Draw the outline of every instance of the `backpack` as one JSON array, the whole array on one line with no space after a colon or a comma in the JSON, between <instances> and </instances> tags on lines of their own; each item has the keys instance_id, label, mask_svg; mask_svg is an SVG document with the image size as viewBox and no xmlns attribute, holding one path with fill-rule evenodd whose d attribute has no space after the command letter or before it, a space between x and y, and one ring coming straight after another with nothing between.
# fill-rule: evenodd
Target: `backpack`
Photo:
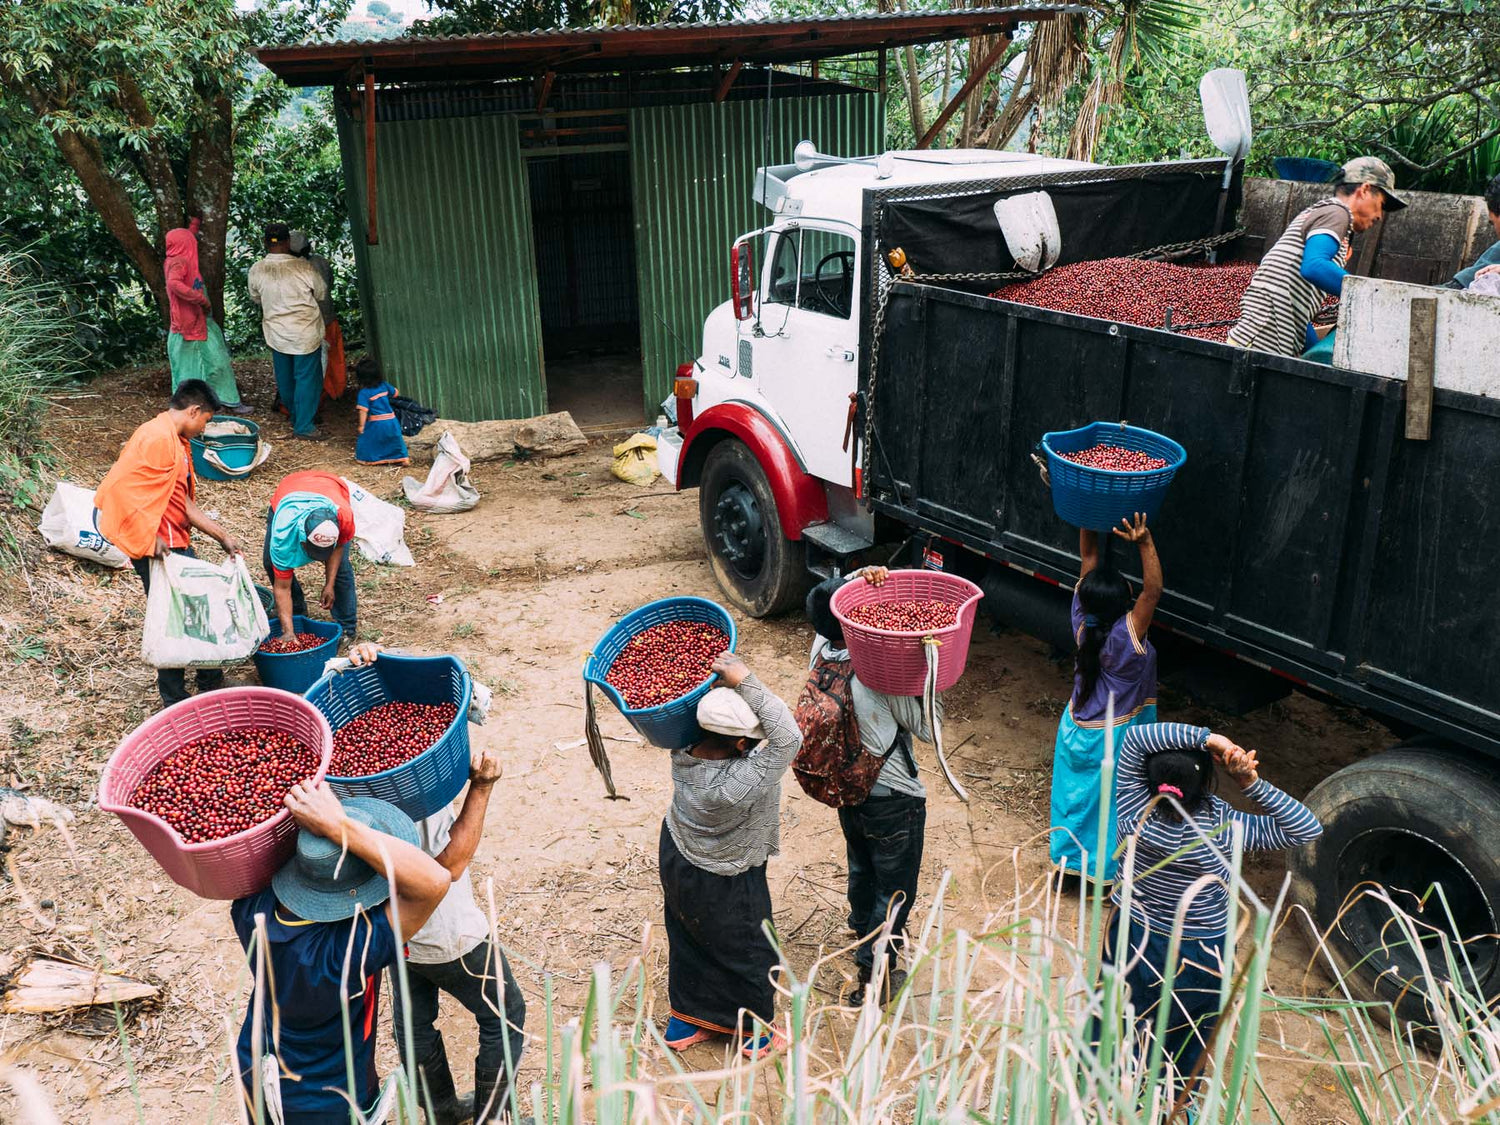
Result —
<instances>
[{"instance_id":1,"label":"backpack","mask_svg":"<svg viewBox=\"0 0 1500 1125\"><path fill-rule=\"evenodd\" d=\"M868 796L889 756L901 742L900 737L886 755L867 754L862 745L852 700L853 673L851 660L828 660L819 656L809 675L793 712L803 740L790 768L804 791L815 800L835 808L862 803Z\"/></svg>"}]
</instances>

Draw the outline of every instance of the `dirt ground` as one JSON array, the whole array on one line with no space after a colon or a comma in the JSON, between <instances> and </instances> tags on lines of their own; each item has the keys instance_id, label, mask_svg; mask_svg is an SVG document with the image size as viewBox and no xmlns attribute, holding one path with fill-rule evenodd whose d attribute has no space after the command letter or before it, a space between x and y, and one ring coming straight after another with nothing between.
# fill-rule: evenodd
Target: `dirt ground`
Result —
<instances>
[{"instance_id":1,"label":"dirt ground","mask_svg":"<svg viewBox=\"0 0 1500 1125\"><path fill-rule=\"evenodd\" d=\"M662 481L644 490L611 478L607 437L574 458L476 465L472 478L485 497L475 511L447 517L408 513L407 537L418 562L411 570L358 565L361 636L405 649L458 654L496 694L491 721L471 735L502 750L506 767L473 868L481 902L492 896L500 928L538 1033L544 976L553 977L563 1020L574 1014L596 960L621 968L640 952L644 925L660 916L654 849L671 788L664 752L640 744L612 708L600 710L616 781L629 801L606 801L582 739L582 655L618 616L644 601L674 593L721 597L702 555L695 493L673 494ZM78 813L69 844L57 832L15 836L8 860L15 880L0 887L0 972L33 949L58 950L162 985L160 1004L128 1015L128 1044L123 1046L111 1012L97 1019L0 1015L0 1060L31 1069L66 1122L228 1120L232 1111L226 1047L242 1016L247 979L225 904L200 900L173 885L116 819L93 807L99 770L119 740L157 706L152 673L137 658L143 600L137 578L41 551L19 584L8 579L0 606L0 656L8 689L0 703L7 783L65 802ZM964 679L950 694L945 729L952 762L972 796L966 807L945 786L926 747L919 755L930 793L923 891L951 871L955 922L975 925L1010 887L1044 877L1052 736L1068 690L1068 671L1043 644L1020 634L979 630ZM777 927L799 967L845 942L842 843L834 813L784 784L782 854L769 864ZM1298 695L1237 720L1207 714L1166 686L1163 713L1212 723L1260 750L1268 777L1300 796L1325 775L1390 739L1358 715ZM282 418L257 415L275 454L248 482L201 482L199 500L259 553L265 503L280 474L305 467L333 468L386 498L398 494L402 469L356 467L347 404L329 408L333 440L320 447L289 442ZM62 476L92 487L132 428L161 407L167 375L156 369L120 373L59 401L53 416ZM1274 1047L1270 1094L1288 1121L1341 1121L1330 1072L1295 1056L1320 1050L1305 1026ZM737 615L742 656L770 687L793 700L803 677L811 633L800 614L763 622ZM1304 973L1309 946L1296 936L1281 941L1274 984L1288 994L1320 989L1324 979ZM472 1022L444 1009L450 1056L463 1061L474 1048ZM248 399L264 405L271 396L265 363L241 364ZM1274 857L1253 868L1259 888L1274 895L1285 869ZM650 953L657 1013L667 1006L660 938ZM721 1052L705 1045L689 1052L689 1066L714 1067ZM26 1119L7 1091L0 1095L0 1119ZM540 1074L539 1051L522 1061L523 1088ZM388 1036L382 1039L382 1070L395 1063ZM254 682L248 667L229 681Z\"/></svg>"}]
</instances>

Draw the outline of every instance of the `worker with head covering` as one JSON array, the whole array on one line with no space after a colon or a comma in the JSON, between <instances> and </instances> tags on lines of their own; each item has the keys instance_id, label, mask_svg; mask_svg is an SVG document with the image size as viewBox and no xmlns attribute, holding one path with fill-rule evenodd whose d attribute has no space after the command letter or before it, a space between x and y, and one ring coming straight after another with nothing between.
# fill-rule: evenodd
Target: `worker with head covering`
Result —
<instances>
[{"instance_id":1,"label":"worker with head covering","mask_svg":"<svg viewBox=\"0 0 1500 1125\"><path fill-rule=\"evenodd\" d=\"M1299 356L1316 345L1324 362L1331 361L1330 341L1320 340L1311 323L1326 297L1340 295L1352 234L1365 231L1384 216L1407 206L1394 190L1395 182L1391 168L1376 157L1359 157L1344 164L1332 195L1300 211L1273 246L1265 253L1241 299L1240 317L1228 333L1228 342L1241 347L1288 356Z\"/></svg>"},{"instance_id":2,"label":"worker with head covering","mask_svg":"<svg viewBox=\"0 0 1500 1125\"><path fill-rule=\"evenodd\" d=\"M285 476L274 493L268 515L263 551L263 565L272 584L275 616L285 637L293 635L293 615L307 615L306 599L295 570L316 561L323 563L324 579L320 604L343 629L344 641L354 643L357 623L357 598L352 565L348 556L348 546L354 535L354 519L348 486L334 473L304 471Z\"/></svg>"},{"instance_id":3,"label":"worker with head covering","mask_svg":"<svg viewBox=\"0 0 1500 1125\"><path fill-rule=\"evenodd\" d=\"M765 864L779 849L781 779L802 742L792 711L728 651L712 665L721 682L699 701L696 717L706 736L692 746L671 751L673 798L660 835L659 860L669 952L669 1018L664 1039L674 1051L720 1036L734 1036L743 1055L755 1059L779 1046L782 1038L772 1031L775 992L769 977L779 959L764 930L773 915Z\"/></svg>"},{"instance_id":4,"label":"worker with head covering","mask_svg":"<svg viewBox=\"0 0 1500 1125\"><path fill-rule=\"evenodd\" d=\"M173 391L188 379L200 379L213 390L224 408L241 415L253 413L253 408L241 401L229 353L220 327L213 318L211 304L199 267L197 234L201 220L195 215L186 227L169 230L165 236L166 257L164 271L169 307L169 331L167 346Z\"/></svg>"}]
</instances>

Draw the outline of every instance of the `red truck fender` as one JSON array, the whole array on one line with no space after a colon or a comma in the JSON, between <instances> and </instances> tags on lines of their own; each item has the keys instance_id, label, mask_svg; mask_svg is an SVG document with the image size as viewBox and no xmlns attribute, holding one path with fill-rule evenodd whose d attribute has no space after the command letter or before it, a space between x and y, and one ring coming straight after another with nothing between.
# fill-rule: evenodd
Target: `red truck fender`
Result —
<instances>
[{"instance_id":1,"label":"red truck fender","mask_svg":"<svg viewBox=\"0 0 1500 1125\"><path fill-rule=\"evenodd\" d=\"M707 457L713 446L730 437L738 439L750 449L765 474L773 494L783 535L788 539L799 540L805 527L828 519L827 498L823 483L807 473L785 437L767 416L750 404L739 402L728 402L715 405L694 418L679 456L676 485L679 490L697 486Z\"/></svg>"}]
</instances>

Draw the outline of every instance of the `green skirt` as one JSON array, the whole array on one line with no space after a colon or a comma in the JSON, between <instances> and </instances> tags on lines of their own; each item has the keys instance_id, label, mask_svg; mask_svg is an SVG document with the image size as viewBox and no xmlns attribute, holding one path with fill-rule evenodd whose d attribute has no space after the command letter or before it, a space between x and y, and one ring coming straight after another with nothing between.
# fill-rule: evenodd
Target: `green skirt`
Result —
<instances>
[{"instance_id":1,"label":"green skirt","mask_svg":"<svg viewBox=\"0 0 1500 1125\"><path fill-rule=\"evenodd\" d=\"M172 377L172 387L174 392L183 380L198 378L205 381L226 406L239 405L240 397L229 353L220 327L211 317L206 320L207 338L201 341L187 341L178 333L170 333L167 340L167 348Z\"/></svg>"}]
</instances>

